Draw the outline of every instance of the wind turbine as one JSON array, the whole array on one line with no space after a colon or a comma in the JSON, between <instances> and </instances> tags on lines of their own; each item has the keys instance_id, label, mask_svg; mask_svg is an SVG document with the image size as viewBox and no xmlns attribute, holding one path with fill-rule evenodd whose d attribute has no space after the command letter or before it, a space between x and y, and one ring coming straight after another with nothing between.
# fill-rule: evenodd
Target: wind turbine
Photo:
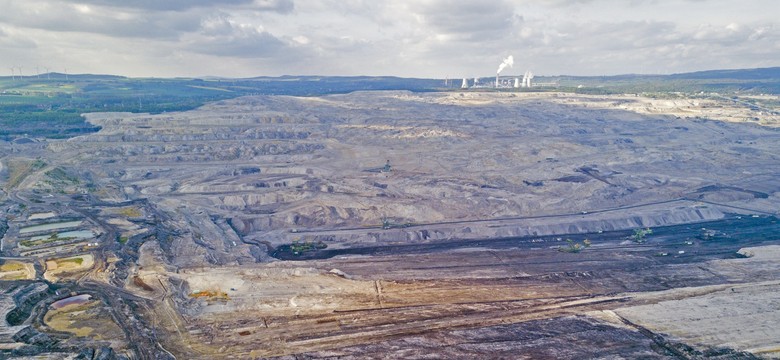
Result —
<instances>
[{"instance_id":1,"label":"wind turbine","mask_svg":"<svg viewBox=\"0 0 780 360\"><path fill-rule=\"evenodd\" d=\"M40 75L39 66L36 65L35 70L36 68L36 76L39 80L40 79Z\"/></svg>"},{"instance_id":2,"label":"wind turbine","mask_svg":"<svg viewBox=\"0 0 780 360\"><path fill-rule=\"evenodd\" d=\"M23 76L22 71L23 66L22 68L22 66L18 66L20 79L22 79Z\"/></svg>"},{"instance_id":3,"label":"wind turbine","mask_svg":"<svg viewBox=\"0 0 780 360\"><path fill-rule=\"evenodd\" d=\"M49 69L48 67L44 67L45 71L46 71L47 79L48 80L50 80L50 74Z\"/></svg>"},{"instance_id":4,"label":"wind turbine","mask_svg":"<svg viewBox=\"0 0 780 360\"><path fill-rule=\"evenodd\" d=\"M65 78L67 82L68 78L67 68L64 69L65 77Z\"/></svg>"},{"instance_id":5,"label":"wind turbine","mask_svg":"<svg viewBox=\"0 0 780 360\"><path fill-rule=\"evenodd\" d=\"M15 80L15 70L14 72L15 67L11 66L13 67L10 67L10 69L12 73L12 80L16 81Z\"/></svg>"}]
</instances>

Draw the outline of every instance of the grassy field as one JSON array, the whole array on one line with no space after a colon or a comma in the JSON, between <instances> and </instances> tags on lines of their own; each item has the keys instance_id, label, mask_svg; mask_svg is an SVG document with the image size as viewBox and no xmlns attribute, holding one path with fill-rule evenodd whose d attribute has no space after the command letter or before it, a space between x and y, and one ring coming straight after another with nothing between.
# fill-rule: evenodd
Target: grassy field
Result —
<instances>
[{"instance_id":1,"label":"grassy field","mask_svg":"<svg viewBox=\"0 0 780 360\"><path fill-rule=\"evenodd\" d=\"M54 330L71 333L79 337L88 337L96 340L113 339L121 339L123 336L121 328L112 320L111 316L105 309L102 303L96 300L92 300L85 303L79 303L66 306L60 309L50 309L45 315L43 321Z\"/></svg>"},{"instance_id":2,"label":"grassy field","mask_svg":"<svg viewBox=\"0 0 780 360\"><path fill-rule=\"evenodd\" d=\"M8 162L9 173L7 181L5 185L6 190L13 188L23 181L26 177L34 172L34 171L39 170L46 166L46 163L38 159L30 159L18 158Z\"/></svg>"}]
</instances>

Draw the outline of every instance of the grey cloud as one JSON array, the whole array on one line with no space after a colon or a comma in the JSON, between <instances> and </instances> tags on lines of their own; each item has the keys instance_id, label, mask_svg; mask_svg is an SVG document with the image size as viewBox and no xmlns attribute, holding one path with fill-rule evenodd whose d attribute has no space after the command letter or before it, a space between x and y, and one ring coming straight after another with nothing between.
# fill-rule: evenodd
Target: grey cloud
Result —
<instances>
[{"instance_id":1,"label":"grey cloud","mask_svg":"<svg viewBox=\"0 0 780 360\"><path fill-rule=\"evenodd\" d=\"M724 46L734 46L742 44L746 42L759 41L769 39L780 40L779 33L770 26L757 26L755 27L735 24L731 24L727 26L713 26L709 25L700 27L692 37L691 41L702 42Z\"/></svg>"},{"instance_id":2,"label":"grey cloud","mask_svg":"<svg viewBox=\"0 0 780 360\"><path fill-rule=\"evenodd\" d=\"M645 4L658 4L660 0L535 0L537 3L549 6L557 6L562 7L583 4L595 5L596 4L610 4L616 6L624 5L637 6ZM711 0L677 0L675 1L692 3L709 1ZM665 0L667 2L675 0Z\"/></svg>"},{"instance_id":3,"label":"grey cloud","mask_svg":"<svg viewBox=\"0 0 780 360\"><path fill-rule=\"evenodd\" d=\"M509 73L530 69L539 74L608 74L649 71L677 72L707 68L772 66L780 56L780 26L773 14L780 11L777 0L756 0L739 5L723 0L629 0L381 0L221 0L0 0L0 49L9 49L2 59L36 62L41 58L57 57L62 66L96 68L106 72L142 76L151 74L251 76L259 73L384 74L407 76L479 76L492 73L503 57L514 54L516 65Z\"/></svg>"},{"instance_id":4,"label":"grey cloud","mask_svg":"<svg viewBox=\"0 0 780 360\"><path fill-rule=\"evenodd\" d=\"M474 40L502 37L508 35L519 18L515 15L513 6L509 2L500 0L494 0L475 2L471 1L467 2L452 0L436 0L412 10L422 16L424 23L432 28L435 32L440 33L454 35L461 39Z\"/></svg>"},{"instance_id":5,"label":"grey cloud","mask_svg":"<svg viewBox=\"0 0 780 360\"><path fill-rule=\"evenodd\" d=\"M611 74L629 72L680 72L705 68L746 67L738 64L745 62L764 64L772 58L770 54L779 50L771 44L780 42L780 34L772 24L701 26L697 28L682 27L675 23L662 21L597 22L558 24L553 27L546 27L542 21L527 25L533 29L527 41L530 57L538 64L554 64L573 73L588 74Z\"/></svg>"},{"instance_id":6,"label":"grey cloud","mask_svg":"<svg viewBox=\"0 0 780 360\"><path fill-rule=\"evenodd\" d=\"M191 51L210 55L236 57L243 58L267 58L279 55L280 51L286 48L286 44L268 32L259 32L248 36L243 36L227 38L209 38L200 40L193 43L189 48Z\"/></svg>"},{"instance_id":7,"label":"grey cloud","mask_svg":"<svg viewBox=\"0 0 780 360\"><path fill-rule=\"evenodd\" d=\"M551 6L569 6L577 4L591 3L596 0L536 0L541 4Z\"/></svg>"},{"instance_id":8,"label":"grey cloud","mask_svg":"<svg viewBox=\"0 0 780 360\"><path fill-rule=\"evenodd\" d=\"M39 6L29 6L30 2L23 3L14 1L6 5L6 9L11 9L0 14L0 21L20 27L33 28L58 32L78 32L93 33L117 37L170 38L174 38L182 32L198 30L201 19L201 15L193 12L172 13L168 12L120 12L109 9L80 9L72 5L67 4L42 2L32 3ZM46 11L40 11L42 6Z\"/></svg>"},{"instance_id":9,"label":"grey cloud","mask_svg":"<svg viewBox=\"0 0 780 360\"><path fill-rule=\"evenodd\" d=\"M178 11L196 8L219 8L235 6L240 6L259 11L274 11L284 13L292 11L294 7L293 0L129 0L78 0L78 3L120 8L126 8L152 10L173 11Z\"/></svg>"},{"instance_id":10,"label":"grey cloud","mask_svg":"<svg viewBox=\"0 0 780 360\"><path fill-rule=\"evenodd\" d=\"M229 36L235 32L236 30L235 26L231 23L228 14L217 14L217 15L206 18L201 21L200 32L202 35L215 37L218 36Z\"/></svg>"},{"instance_id":11,"label":"grey cloud","mask_svg":"<svg viewBox=\"0 0 780 360\"><path fill-rule=\"evenodd\" d=\"M208 7L230 5L245 5L251 3L252 0L164 0L100 0L77 0L76 2L82 4L96 5L108 7L156 10L184 10L199 7Z\"/></svg>"},{"instance_id":12,"label":"grey cloud","mask_svg":"<svg viewBox=\"0 0 780 360\"><path fill-rule=\"evenodd\" d=\"M594 49L618 51L630 51L662 47L674 47L680 45L690 46L723 47L733 47L753 42L780 40L780 35L771 24L767 25L754 24L750 25L739 25L735 24L714 26L710 25L703 25L694 30L686 30L671 22L631 21L626 22L589 24L577 27L575 31L580 35L577 39L593 39L585 42L592 45Z\"/></svg>"},{"instance_id":13,"label":"grey cloud","mask_svg":"<svg viewBox=\"0 0 780 360\"><path fill-rule=\"evenodd\" d=\"M566 29L567 33L578 36L567 37L570 42L583 42L590 45L595 49L606 50L636 50L675 42L683 40L683 36L677 32L675 25L669 22L630 21L611 23L591 23Z\"/></svg>"},{"instance_id":14,"label":"grey cloud","mask_svg":"<svg viewBox=\"0 0 780 360\"><path fill-rule=\"evenodd\" d=\"M215 6L242 5L241 10L290 12L294 6L292 0L231 0L211 1L201 0L191 1L187 0L161 1L82 0L76 3L67 3L43 0L6 0L4 6L4 11L0 15L0 22L22 27L61 32L81 32L98 34L115 37L156 38L161 39L177 39L181 34L199 30L203 18L215 10L198 7L202 6Z\"/></svg>"},{"instance_id":15,"label":"grey cloud","mask_svg":"<svg viewBox=\"0 0 780 360\"><path fill-rule=\"evenodd\" d=\"M313 38L310 41L310 45L322 52L334 54L342 54L376 50L378 46L377 41L373 41L366 39L349 35L337 36L321 34L322 35L313 34ZM389 47L380 48L383 51L389 51Z\"/></svg>"},{"instance_id":16,"label":"grey cloud","mask_svg":"<svg viewBox=\"0 0 780 360\"><path fill-rule=\"evenodd\" d=\"M239 24L232 21L227 14L219 14L203 21L199 33L193 37L189 44L188 49L193 52L219 56L268 58L280 54L281 50L290 49L286 43L265 30L246 24Z\"/></svg>"},{"instance_id":17,"label":"grey cloud","mask_svg":"<svg viewBox=\"0 0 780 360\"><path fill-rule=\"evenodd\" d=\"M37 43L31 39L25 36L10 33L4 28L0 27L0 47L7 49L13 48L16 49L33 49L37 47Z\"/></svg>"}]
</instances>

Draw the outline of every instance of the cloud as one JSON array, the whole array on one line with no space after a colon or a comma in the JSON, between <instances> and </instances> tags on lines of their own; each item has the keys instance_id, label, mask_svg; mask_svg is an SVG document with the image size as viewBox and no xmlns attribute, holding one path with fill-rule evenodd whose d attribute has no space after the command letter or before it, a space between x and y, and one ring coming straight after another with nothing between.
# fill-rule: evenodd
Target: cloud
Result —
<instances>
[{"instance_id":1,"label":"cloud","mask_svg":"<svg viewBox=\"0 0 780 360\"><path fill-rule=\"evenodd\" d=\"M699 42L705 42L711 44L716 44L722 46L735 46L750 41L759 41L771 37L777 38L778 34L771 25L757 27L742 25L735 23L731 23L725 26L701 25L693 35L691 40Z\"/></svg>"},{"instance_id":2,"label":"cloud","mask_svg":"<svg viewBox=\"0 0 780 360\"><path fill-rule=\"evenodd\" d=\"M626 21L612 22L604 20L596 22L571 22L547 25L542 21L536 21L526 24L529 28L526 34L527 55L536 66L553 65L562 69L569 69L568 73L593 75L635 72L644 73L667 73L719 68L774 66L771 53L777 54L779 50L780 34L772 24L761 24L741 25L735 24L687 26L669 21Z\"/></svg>"},{"instance_id":3,"label":"cloud","mask_svg":"<svg viewBox=\"0 0 780 360\"><path fill-rule=\"evenodd\" d=\"M212 55L228 57L251 58L268 58L279 55L281 51L287 48L286 44L268 32L260 32L254 31L237 36L233 36L226 38L208 38L199 40L192 43L188 49L194 52Z\"/></svg>"},{"instance_id":4,"label":"cloud","mask_svg":"<svg viewBox=\"0 0 780 360\"><path fill-rule=\"evenodd\" d=\"M638 51L663 44L673 43L684 40L684 35L680 34L674 23L668 22L638 21L624 21L620 22L592 22L581 24L568 24L558 28L567 35L556 37L555 43L562 43L568 46L586 46L590 49L598 51Z\"/></svg>"},{"instance_id":5,"label":"cloud","mask_svg":"<svg viewBox=\"0 0 780 360\"><path fill-rule=\"evenodd\" d=\"M268 58L277 55L289 46L286 43L260 27L236 22L228 14L218 14L202 21L199 32L190 36L187 48L189 51L218 56L239 57L243 58L250 57Z\"/></svg>"},{"instance_id":6,"label":"cloud","mask_svg":"<svg viewBox=\"0 0 780 360\"><path fill-rule=\"evenodd\" d=\"M0 26L0 47L6 49L34 49L37 47L37 43L28 37L15 31L11 31Z\"/></svg>"},{"instance_id":7,"label":"cloud","mask_svg":"<svg viewBox=\"0 0 780 360\"><path fill-rule=\"evenodd\" d=\"M519 18L515 15L513 6L509 2L501 0L491 0L475 2L471 1L466 2L454 0L436 0L424 2L420 7L411 8L420 18L421 23L428 27L435 33L456 39L469 41L488 40L505 37L510 34Z\"/></svg>"},{"instance_id":8,"label":"cloud","mask_svg":"<svg viewBox=\"0 0 780 360\"><path fill-rule=\"evenodd\" d=\"M780 58L780 23L774 14L780 12L780 3L775 0L755 0L738 4L730 0L580 0L489 0L471 1L443 0L213 0L0 0L0 48L7 50L0 59L0 66L56 62L58 67L139 76L196 76L203 75L244 76L286 74L352 75L357 74L439 77L488 76L506 55L515 55L515 68L505 70L510 74L530 69L539 74L614 74L632 72L679 72L712 68L774 66Z\"/></svg>"},{"instance_id":9,"label":"cloud","mask_svg":"<svg viewBox=\"0 0 780 360\"><path fill-rule=\"evenodd\" d=\"M117 8L127 8L148 10L177 11L186 10L196 8L217 8L234 7L238 6L258 11L273 11L283 13L287 13L293 10L294 4L292 0L79 0L75 3L96 5Z\"/></svg>"},{"instance_id":10,"label":"cloud","mask_svg":"<svg viewBox=\"0 0 780 360\"><path fill-rule=\"evenodd\" d=\"M6 11L0 13L0 22L26 28L32 28L55 32L78 32L99 34L116 37L169 38L178 36L182 32L197 30L200 22L201 16L197 13L189 11L176 13L164 12L154 12L148 13L136 11L126 11L83 5L31 0L23 2L17 1L7 1L5 5Z\"/></svg>"},{"instance_id":11,"label":"cloud","mask_svg":"<svg viewBox=\"0 0 780 360\"><path fill-rule=\"evenodd\" d=\"M152 0L132 1L110 0L82 0L74 2L64 2L45 0L5 0L3 6L4 11L0 14L0 22L18 26L60 32L79 32L100 34L115 37L160 38L175 38L184 33L198 31L204 17L212 16L216 9L237 7L242 11L249 11L289 13L293 8L293 0L221 0L217 1L197 0Z\"/></svg>"}]
</instances>

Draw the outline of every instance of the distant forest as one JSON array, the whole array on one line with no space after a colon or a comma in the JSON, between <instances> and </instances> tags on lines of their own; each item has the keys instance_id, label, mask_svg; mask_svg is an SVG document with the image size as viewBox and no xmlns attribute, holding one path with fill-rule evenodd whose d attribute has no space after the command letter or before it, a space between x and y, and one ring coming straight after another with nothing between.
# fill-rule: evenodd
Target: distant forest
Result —
<instances>
[{"instance_id":1,"label":"distant forest","mask_svg":"<svg viewBox=\"0 0 780 360\"><path fill-rule=\"evenodd\" d=\"M84 121L82 113L109 111L155 113L190 110L209 102L249 95L277 95L314 96L372 90L445 91L471 91L460 89L460 80L449 81L446 87L444 79L427 79L359 76L354 77L292 76L233 79L184 79L131 78L107 75L70 75L51 73L37 76L13 77L0 77L0 140L11 140L21 137L66 138L100 130ZM564 91L595 94L642 93L648 94L717 92L723 95L736 94L780 94L780 67L761 69L708 71L660 76L634 75L595 77L562 76L550 77L536 77L536 81L544 86L527 89L503 89L495 91ZM491 91L482 87L479 91Z\"/></svg>"}]
</instances>

